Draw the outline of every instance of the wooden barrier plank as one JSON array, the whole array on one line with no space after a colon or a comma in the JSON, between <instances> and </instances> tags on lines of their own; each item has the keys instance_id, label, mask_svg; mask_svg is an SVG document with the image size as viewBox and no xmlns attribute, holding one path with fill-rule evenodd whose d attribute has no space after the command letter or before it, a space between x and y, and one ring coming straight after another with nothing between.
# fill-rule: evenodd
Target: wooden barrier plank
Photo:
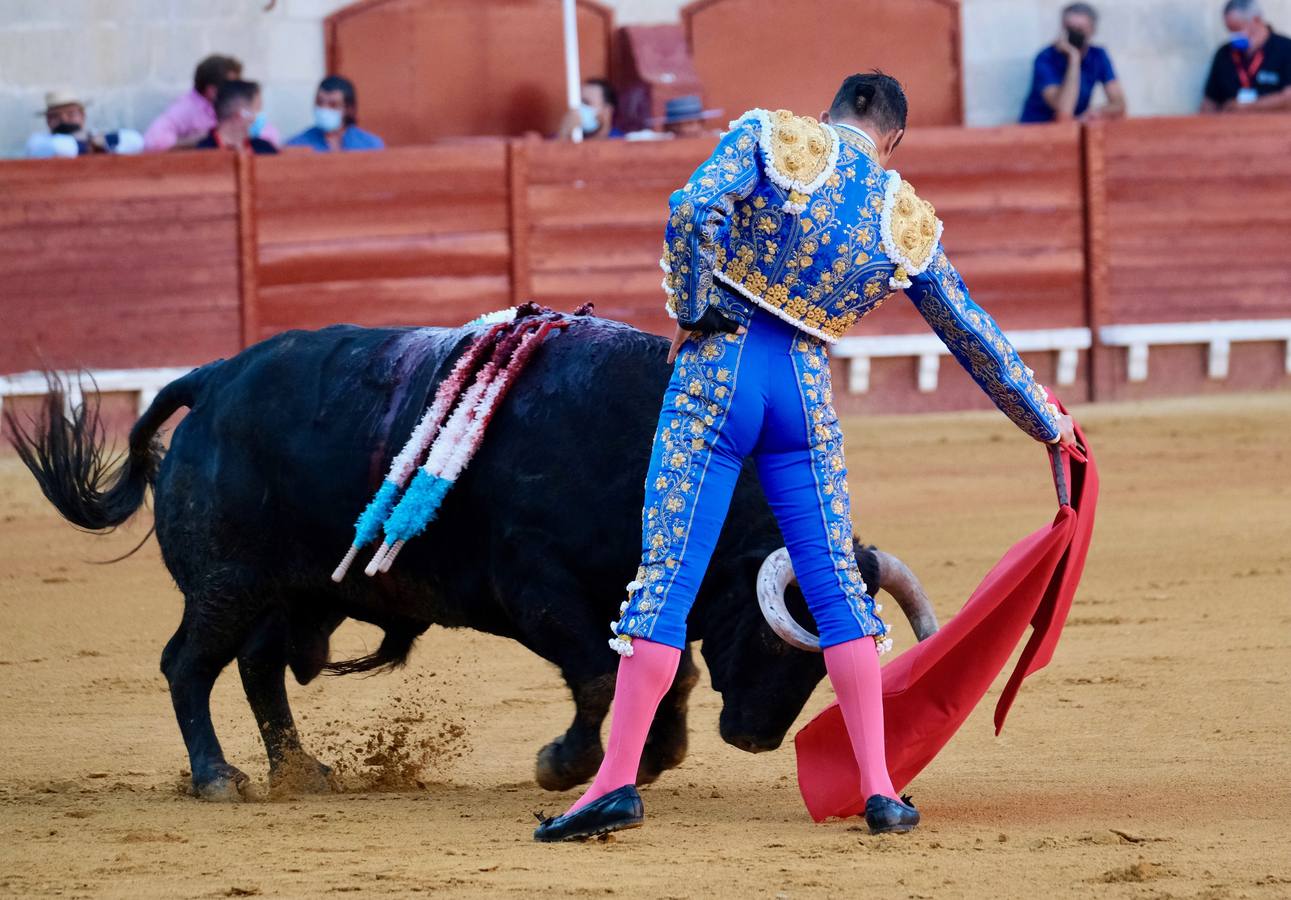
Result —
<instances>
[{"instance_id":1,"label":"wooden barrier plank","mask_svg":"<svg viewBox=\"0 0 1291 900\"><path fill-rule=\"evenodd\" d=\"M1105 174L1105 242L1098 248L1107 269L1107 324L1130 322L1168 322L1228 318L1274 318L1284 316L1291 305L1291 255L1285 250L1291 233L1291 116L1260 116L1235 119L1206 117L1113 123L1102 127Z\"/></svg>"},{"instance_id":2,"label":"wooden barrier plank","mask_svg":"<svg viewBox=\"0 0 1291 900\"><path fill-rule=\"evenodd\" d=\"M511 210L508 147L501 141L409 148L380 153L323 154L262 160L256 171L257 242L261 337L289 327L317 327L341 321L369 324L458 324L481 313L512 305Z\"/></svg>"},{"instance_id":3,"label":"wooden barrier plank","mask_svg":"<svg viewBox=\"0 0 1291 900\"><path fill-rule=\"evenodd\" d=\"M0 163L0 270L0 317L4 338L0 343L0 373L47 367L131 368L192 365L236 352L239 342L237 210L232 155L193 153L138 157L97 157Z\"/></svg>"}]
</instances>

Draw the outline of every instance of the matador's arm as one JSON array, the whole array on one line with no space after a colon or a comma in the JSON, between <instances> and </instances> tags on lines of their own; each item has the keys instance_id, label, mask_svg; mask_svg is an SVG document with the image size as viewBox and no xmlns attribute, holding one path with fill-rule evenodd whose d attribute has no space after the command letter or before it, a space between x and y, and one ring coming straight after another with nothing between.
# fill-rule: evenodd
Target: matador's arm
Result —
<instances>
[{"instance_id":1,"label":"matador's arm","mask_svg":"<svg viewBox=\"0 0 1291 900\"><path fill-rule=\"evenodd\" d=\"M1059 412L1048 400L1045 392L991 316L973 301L961 277L938 243L931 263L924 272L913 276L907 293L919 311L961 364L1001 410L1016 424L1033 437L1046 442L1057 441L1059 434Z\"/></svg>"},{"instance_id":2,"label":"matador's arm","mask_svg":"<svg viewBox=\"0 0 1291 900\"><path fill-rule=\"evenodd\" d=\"M670 214L665 233L664 251L660 263L665 273L663 287L668 296L666 310L685 327L697 323L707 308L717 249L725 239L734 205L752 192L759 179L757 156L758 135L756 122L740 122L721 139L711 157L699 167L686 184L670 196Z\"/></svg>"}]
</instances>

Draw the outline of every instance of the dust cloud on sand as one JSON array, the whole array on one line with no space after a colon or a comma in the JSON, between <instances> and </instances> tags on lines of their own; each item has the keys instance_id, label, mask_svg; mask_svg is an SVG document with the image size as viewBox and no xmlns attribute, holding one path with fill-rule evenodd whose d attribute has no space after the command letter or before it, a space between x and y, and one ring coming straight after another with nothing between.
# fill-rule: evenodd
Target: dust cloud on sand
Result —
<instances>
[{"instance_id":1,"label":"dust cloud on sand","mask_svg":"<svg viewBox=\"0 0 1291 900\"><path fill-rule=\"evenodd\" d=\"M147 530L146 516L109 538L83 536L61 521L11 454L0 460L0 896L113 896L137 898L439 893L448 896L811 897L1282 898L1291 896L1291 700L1291 397L1280 394L1106 407L1078 411L1098 452L1104 486L1098 528L1084 583L1053 665L1028 681L1001 737L991 736L992 695L911 789L926 824L911 836L871 837L858 821L811 824L796 793L792 747L754 757L723 744L715 733L720 701L703 678L691 704L691 756L644 793L648 826L603 843L550 846L532 844L533 811L561 811L575 796L546 794L532 782L534 754L569 724L573 707L555 670L512 642L432 628L401 673L288 687L307 749L332 766L338 794L270 797L264 753L234 670L215 687L214 714L227 757L255 779L262 801L226 806L199 802L181 792L187 763L157 659L179 616L180 600L151 540L138 555L110 567L90 564L123 553ZM996 415L849 419L852 490L860 532L912 564L947 618L1009 544L1047 521L1053 510L1043 452ZM369 629L347 623L332 646L334 659L361 653L379 638ZM822 684L795 729L831 699ZM898 651L912 641L906 624L895 622Z\"/></svg>"}]
</instances>

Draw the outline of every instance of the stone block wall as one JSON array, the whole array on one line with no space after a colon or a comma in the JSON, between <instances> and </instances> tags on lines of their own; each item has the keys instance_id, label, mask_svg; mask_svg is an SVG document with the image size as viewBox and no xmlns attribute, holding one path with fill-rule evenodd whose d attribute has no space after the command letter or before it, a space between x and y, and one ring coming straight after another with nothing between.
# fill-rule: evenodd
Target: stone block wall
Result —
<instances>
[{"instance_id":1,"label":"stone block wall","mask_svg":"<svg viewBox=\"0 0 1291 900\"><path fill-rule=\"evenodd\" d=\"M209 52L227 52L244 59L247 77L264 83L266 111L285 136L309 125L312 94L324 66L322 19L349 0L277 0L273 10L264 12L265 0L5 0L0 3L0 156L19 155L29 133L44 126L37 115L45 90L61 88L79 92L91 100L90 122L97 131L127 126L143 129L169 100L190 86L194 64ZM1135 115L1186 114L1196 109L1209 61L1224 32L1219 13L1223 0L1102 0L1103 22L1098 40L1112 53ZM1035 53L1057 34L1057 12L1065 0L963 0L963 40L967 121L974 126L1013 122L1020 110ZM602 0L615 9L619 24L676 21L681 0ZM1263 0L1272 21L1291 30L1291 0ZM842 60L838 71L864 68L864 60Z\"/></svg>"}]
</instances>

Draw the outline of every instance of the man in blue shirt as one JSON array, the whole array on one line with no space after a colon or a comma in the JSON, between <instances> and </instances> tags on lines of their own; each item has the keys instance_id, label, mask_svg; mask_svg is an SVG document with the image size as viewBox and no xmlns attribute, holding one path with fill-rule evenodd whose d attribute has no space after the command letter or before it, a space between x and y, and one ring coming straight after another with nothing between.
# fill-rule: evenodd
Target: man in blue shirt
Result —
<instances>
[{"instance_id":1,"label":"man in blue shirt","mask_svg":"<svg viewBox=\"0 0 1291 900\"><path fill-rule=\"evenodd\" d=\"M381 138L358 127L356 123L356 93L353 83L345 78L333 75L324 79L318 87L314 112L315 125L288 140L287 147L307 147L317 151L380 150L385 146Z\"/></svg>"},{"instance_id":2,"label":"man in blue shirt","mask_svg":"<svg viewBox=\"0 0 1291 900\"><path fill-rule=\"evenodd\" d=\"M1120 118L1127 112L1124 92L1116 76L1109 56L1103 47L1091 45L1098 17L1095 9L1088 3L1076 2L1065 7L1062 14L1062 28L1059 38L1036 57L1031 88L1021 116L1021 123L1035 123L1078 120L1083 121ZM1093 90L1101 83L1107 96L1107 105L1091 109Z\"/></svg>"}]
</instances>

